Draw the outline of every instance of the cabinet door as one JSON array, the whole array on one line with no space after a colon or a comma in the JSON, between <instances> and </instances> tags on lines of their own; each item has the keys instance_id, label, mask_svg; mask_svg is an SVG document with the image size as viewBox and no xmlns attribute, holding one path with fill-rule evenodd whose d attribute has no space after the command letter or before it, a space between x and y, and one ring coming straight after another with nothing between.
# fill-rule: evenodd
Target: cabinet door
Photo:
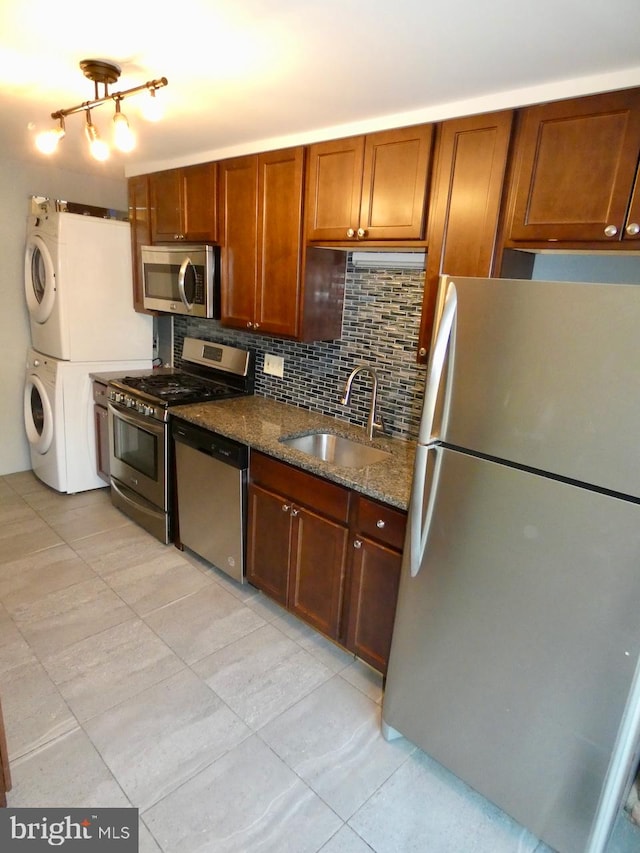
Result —
<instances>
[{"instance_id":1,"label":"cabinet door","mask_svg":"<svg viewBox=\"0 0 640 853\"><path fill-rule=\"evenodd\" d=\"M309 145L308 154L307 188L305 201L306 213L306 238L310 241L330 242L354 240L360 221L360 206L364 153L364 136L360 136Z\"/></svg>"},{"instance_id":2,"label":"cabinet door","mask_svg":"<svg viewBox=\"0 0 640 853\"><path fill-rule=\"evenodd\" d=\"M419 240L424 238L425 224L425 206L433 127L428 124L376 133L366 136L358 237L362 240Z\"/></svg>"},{"instance_id":3,"label":"cabinet door","mask_svg":"<svg viewBox=\"0 0 640 853\"><path fill-rule=\"evenodd\" d=\"M511 196L509 238L514 241L619 241L624 230L625 217L636 172L640 147L640 90L630 90L549 103L524 109L516 149L517 161Z\"/></svg>"},{"instance_id":4,"label":"cabinet door","mask_svg":"<svg viewBox=\"0 0 640 853\"><path fill-rule=\"evenodd\" d=\"M439 129L436 165L430 203L428 249L419 341L419 361L427 360L433 323L439 274L486 277L493 273L499 216L513 117L512 110L446 121Z\"/></svg>"},{"instance_id":5,"label":"cabinet door","mask_svg":"<svg viewBox=\"0 0 640 853\"><path fill-rule=\"evenodd\" d=\"M344 574L345 576L348 530L346 526L332 521L309 510L295 506L293 510L294 518L292 557L293 561L289 584L288 608L328 636L335 639L339 636Z\"/></svg>"},{"instance_id":6,"label":"cabinet door","mask_svg":"<svg viewBox=\"0 0 640 853\"><path fill-rule=\"evenodd\" d=\"M382 673L386 672L392 636L402 561L400 552L364 538L356 538L354 542L347 636L347 648Z\"/></svg>"},{"instance_id":7,"label":"cabinet door","mask_svg":"<svg viewBox=\"0 0 640 853\"><path fill-rule=\"evenodd\" d=\"M252 328L254 320L257 281L258 161L257 155L227 160L219 164L220 196L220 215L222 232L221 265L221 324L244 329Z\"/></svg>"},{"instance_id":8,"label":"cabinet door","mask_svg":"<svg viewBox=\"0 0 640 853\"><path fill-rule=\"evenodd\" d=\"M297 336L300 299L300 266L301 252L304 148L287 149L259 155L258 192L259 203L258 222L258 286L254 319L254 328L266 333Z\"/></svg>"},{"instance_id":9,"label":"cabinet door","mask_svg":"<svg viewBox=\"0 0 640 853\"><path fill-rule=\"evenodd\" d=\"M128 179L128 210L131 233L131 243L133 291L133 304L136 311L145 313L143 302L142 273L140 248L144 245L149 245L151 241L151 235L149 209L149 187L148 176L142 175Z\"/></svg>"},{"instance_id":10,"label":"cabinet door","mask_svg":"<svg viewBox=\"0 0 640 853\"><path fill-rule=\"evenodd\" d=\"M206 163L182 168L182 188L183 224L185 239L194 242L218 242L217 215L217 163Z\"/></svg>"},{"instance_id":11,"label":"cabinet door","mask_svg":"<svg viewBox=\"0 0 640 853\"><path fill-rule=\"evenodd\" d=\"M266 490L251 483L248 490L249 501L248 513L247 580L285 607L287 602L291 548L291 505L281 496Z\"/></svg>"},{"instance_id":12,"label":"cabinet door","mask_svg":"<svg viewBox=\"0 0 640 853\"><path fill-rule=\"evenodd\" d=\"M151 208L151 234L153 242L171 242L183 238L183 223L181 213L181 169L176 169L151 174L149 177Z\"/></svg>"},{"instance_id":13,"label":"cabinet door","mask_svg":"<svg viewBox=\"0 0 640 853\"><path fill-rule=\"evenodd\" d=\"M625 225L625 230L623 236L624 241L636 240L640 240L640 165L639 167L634 188Z\"/></svg>"},{"instance_id":14,"label":"cabinet door","mask_svg":"<svg viewBox=\"0 0 640 853\"><path fill-rule=\"evenodd\" d=\"M1 705L0 708L0 807L6 807L7 803L6 796L6 792L11 791L12 784L9 765L8 751L6 742L5 729Z\"/></svg>"}]
</instances>

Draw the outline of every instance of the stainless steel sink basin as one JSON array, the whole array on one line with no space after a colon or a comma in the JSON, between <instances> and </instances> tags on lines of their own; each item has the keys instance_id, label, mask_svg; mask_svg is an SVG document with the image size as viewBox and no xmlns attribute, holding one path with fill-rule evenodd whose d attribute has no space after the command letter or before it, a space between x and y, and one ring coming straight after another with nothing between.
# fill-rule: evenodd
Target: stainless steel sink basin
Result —
<instances>
[{"instance_id":1,"label":"stainless steel sink basin","mask_svg":"<svg viewBox=\"0 0 640 853\"><path fill-rule=\"evenodd\" d=\"M324 461L345 467L364 467L383 460L389 458L390 454L379 449L362 444L332 433L309 433L300 436L280 439L281 443L287 446L301 451Z\"/></svg>"}]
</instances>

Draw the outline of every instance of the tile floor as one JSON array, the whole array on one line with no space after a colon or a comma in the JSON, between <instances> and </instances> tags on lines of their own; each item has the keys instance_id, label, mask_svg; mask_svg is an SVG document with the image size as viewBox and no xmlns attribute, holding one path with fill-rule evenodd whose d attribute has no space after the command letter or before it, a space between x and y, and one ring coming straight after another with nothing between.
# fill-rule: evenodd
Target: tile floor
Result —
<instances>
[{"instance_id":1,"label":"tile floor","mask_svg":"<svg viewBox=\"0 0 640 853\"><path fill-rule=\"evenodd\" d=\"M157 542L111 506L107 489L70 496L56 494L27 472L0 477L0 686L13 778L9 806L136 806L140 812L140 851L242 853L269 851L280 853L404 853L541 853L549 849L405 740L386 743L380 734L381 677L252 589L234 583L193 556ZM615 844L616 853L638 850L638 836L625 820Z\"/></svg>"}]
</instances>

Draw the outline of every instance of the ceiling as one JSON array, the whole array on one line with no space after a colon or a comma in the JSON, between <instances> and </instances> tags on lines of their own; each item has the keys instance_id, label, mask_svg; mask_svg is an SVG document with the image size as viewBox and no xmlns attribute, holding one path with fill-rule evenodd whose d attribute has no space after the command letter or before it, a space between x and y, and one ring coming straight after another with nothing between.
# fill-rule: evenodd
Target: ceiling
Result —
<instances>
[{"instance_id":1,"label":"ceiling","mask_svg":"<svg viewBox=\"0 0 640 853\"><path fill-rule=\"evenodd\" d=\"M94 98L93 84L83 76L78 63L85 58L105 58L121 66L122 74L112 93L166 75L170 84L158 93L165 103L165 119L152 125L137 116L144 94L124 101L123 108L138 136L137 150L99 165L87 155L82 114L67 118L67 133L53 159L60 168L119 176L356 133L604 90L640 85L640 3L636 0L618 0L614 5L587 0L459 0L447 3L424 0L184 0L171 4L113 0L105 5L79 6L76 0L4 0L0 5L0 88L2 108L1 158L43 160L33 145L36 132L54 125L50 113ZM95 111L94 122L106 138L113 108L109 104Z\"/></svg>"}]
</instances>

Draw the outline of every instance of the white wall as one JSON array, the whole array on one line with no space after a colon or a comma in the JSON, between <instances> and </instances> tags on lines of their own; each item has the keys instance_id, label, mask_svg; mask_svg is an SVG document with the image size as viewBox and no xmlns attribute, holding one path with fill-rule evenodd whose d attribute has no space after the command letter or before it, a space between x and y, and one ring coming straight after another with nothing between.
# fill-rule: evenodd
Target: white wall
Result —
<instances>
[{"instance_id":1,"label":"white wall","mask_svg":"<svg viewBox=\"0 0 640 853\"><path fill-rule=\"evenodd\" d=\"M125 210L127 205L126 180L101 177L97 164L95 176L57 169L50 161L43 164L4 159L0 165L0 291L2 301L0 316L0 475L26 470L31 467L23 420L23 390L26 354L30 344L29 322L23 292L23 272L26 219L29 211L29 199L33 194Z\"/></svg>"}]
</instances>

